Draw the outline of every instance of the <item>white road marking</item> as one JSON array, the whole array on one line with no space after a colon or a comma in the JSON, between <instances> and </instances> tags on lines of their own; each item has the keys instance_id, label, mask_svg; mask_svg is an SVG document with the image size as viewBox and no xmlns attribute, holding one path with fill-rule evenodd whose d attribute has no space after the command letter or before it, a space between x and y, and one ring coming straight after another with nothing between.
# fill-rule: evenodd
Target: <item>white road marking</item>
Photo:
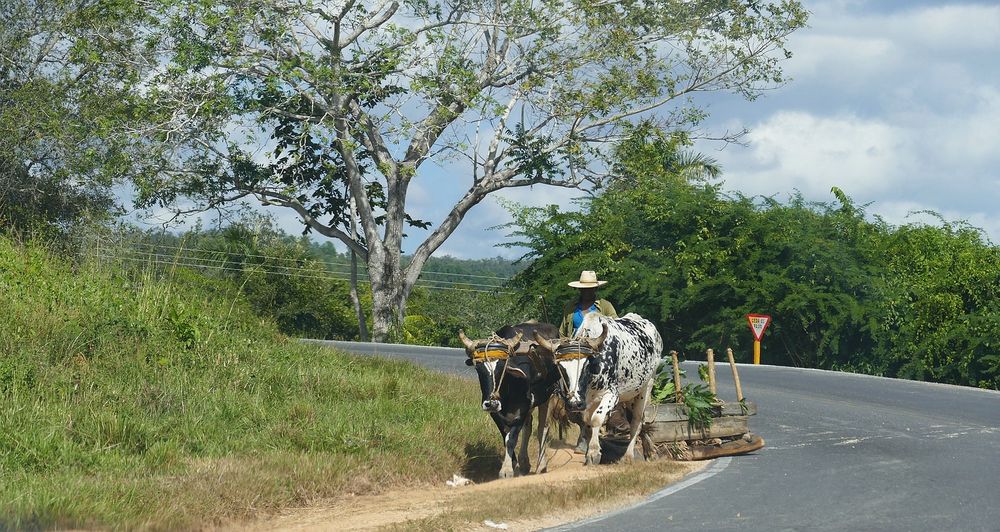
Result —
<instances>
[{"instance_id":1,"label":"white road marking","mask_svg":"<svg viewBox=\"0 0 1000 532\"><path fill-rule=\"evenodd\" d=\"M655 493L640 503L605 514L545 530L553 532L564 531L599 522L611 517L630 511L668 496L707 479L723 471L732 461L732 457L723 457L715 460L713 464L703 471L690 478L669 486Z\"/></svg>"}]
</instances>

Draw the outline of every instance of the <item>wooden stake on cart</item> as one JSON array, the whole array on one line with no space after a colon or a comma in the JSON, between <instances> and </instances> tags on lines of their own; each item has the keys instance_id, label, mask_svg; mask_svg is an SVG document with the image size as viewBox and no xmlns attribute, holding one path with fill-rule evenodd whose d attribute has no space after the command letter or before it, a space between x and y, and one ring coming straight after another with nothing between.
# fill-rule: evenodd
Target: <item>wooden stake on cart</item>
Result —
<instances>
[{"instance_id":1,"label":"wooden stake on cart","mask_svg":"<svg viewBox=\"0 0 1000 532\"><path fill-rule=\"evenodd\" d=\"M733 352L731 348L727 348L727 354L728 358L732 371L736 389L737 396L737 400L742 403L743 397L741 385L736 365L734 359Z\"/></svg>"},{"instance_id":2,"label":"wooden stake on cart","mask_svg":"<svg viewBox=\"0 0 1000 532\"><path fill-rule=\"evenodd\" d=\"M716 378L714 362L714 353L713 349L709 348L706 352L706 357L707 361L709 385L710 391L713 396L717 396L716 382Z\"/></svg>"},{"instance_id":3,"label":"wooden stake on cart","mask_svg":"<svg viewBox=\"0 0 1000 532\"><path fill-rule=\"evenodd\" d=\"M681 389L680 372L679 367L678 354L675 350L671 350L670 354L672 357L675 391L675 403L682 403L683 399Z\"/></svg>"}]
</instances>

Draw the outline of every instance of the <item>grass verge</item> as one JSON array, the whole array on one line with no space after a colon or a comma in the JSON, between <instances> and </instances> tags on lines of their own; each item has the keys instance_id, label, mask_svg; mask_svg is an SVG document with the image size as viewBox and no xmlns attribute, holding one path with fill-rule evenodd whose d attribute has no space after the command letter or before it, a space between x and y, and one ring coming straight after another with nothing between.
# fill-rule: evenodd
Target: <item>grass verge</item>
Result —
<instances>
[{"instance_id":1,"label":"grass verge","mask_svg":"<svg viewBox=\"0 0 1000 532\"><path fill-rule=\"evenodd\" d=\"M356 357L293 342L278 334L272 322L254 316L233 286L182 270L122 270L95 263L73 263L53 256L43 245L19 244L0 237L0 529L96 528L107 529L185 529L256 518L279 509L350 493L368 493L412 483L442 481L460 470L477 477L498 466L494 428L476 406L477 390L466 381L430 372L411 364Z\"/></svg>"}]
</instances>

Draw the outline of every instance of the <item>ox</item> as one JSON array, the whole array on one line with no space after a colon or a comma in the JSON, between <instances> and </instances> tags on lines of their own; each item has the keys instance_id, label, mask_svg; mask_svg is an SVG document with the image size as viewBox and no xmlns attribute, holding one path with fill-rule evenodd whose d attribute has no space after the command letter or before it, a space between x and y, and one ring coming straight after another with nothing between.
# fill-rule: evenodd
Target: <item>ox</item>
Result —
<instances>
[{"instance_id":1,"label":"ox","mask_svg":"<svg viewBox=\"0 0 1000 532\"><path fill-rule=\"evenodd\" d=\"M630 461L634 458L635 443L642 425L644 409L648 401L656 369L660 361L663 346L661 336L651 322L633 313L615 319L593 312L587 314L574 339L562 339L554 343L541 336L534 337L542 352L556 364L560 375L561 391L568 410L582 412L588 435L585 464L599 464L601 456L599 433L609 414L620 402L631 407L630 441L624 456L625 460Z\"/></svg>"},{"instance_id":2,"label":"ox","mask_svg":"<svg viewBox=\"0 0 1000 532\"><path fill-rule=\"evenodd\" d=\"M531 423L533 412L537 407L539 452L537 472L544 472L547 468L545 445L547 438L548 402L559 376L551 357L544 357L535 353L533 341L521 342L522 337L558 338L558 330L554 325L534 322L528 322L502 328L488 340L470 341L461 330L459 334L468 355L466 365L475 366L482 391L482 409L489 413L501 434L506 453L499 474L500 478L511 478L516 466L522 474L531 471L527 449L532 430ZM514 454L522 428L525 433L521 439L520 459Z\"/></svg>"}]
</instances>

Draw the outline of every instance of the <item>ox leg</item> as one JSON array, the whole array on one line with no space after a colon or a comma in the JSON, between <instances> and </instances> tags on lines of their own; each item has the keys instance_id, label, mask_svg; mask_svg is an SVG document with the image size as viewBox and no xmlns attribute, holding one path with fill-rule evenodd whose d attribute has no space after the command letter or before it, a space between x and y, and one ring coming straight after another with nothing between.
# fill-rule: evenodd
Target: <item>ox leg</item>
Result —
<instances>
[{"instance_id":1,"label":"ox leg","mask_svg":"<svg viewBox=\"0 0 1000 532\"><path fill-rule=\"evenodd\" d=\"M590 433L587 451L585 461L585 465L600 465L601 453L599 438L600 434L600 428L605 422L608 415L617 402L618 398L616 394L605 392L601 397L596 407L593 411L589 412L589 416L585 416Z\"/></svg>"},{"instance_id":2,"label":"ox leg","mask_svg":"<svg viewBox=\"0 0 1000 532\"><path fill-rule=\"evenodd\" d=\"M587 451L591 435L591 430L590 426L584 423L578 424L580 430L580 434L575 449L575 451L579 453L586 453Z\"/></svg>"},{"instance_id":3,"label":"ox leg","mask_svg":"<svg viewBox=\"0 0 1000 532\"><path fill-rule=\"evenodd\" d=\"M491 413L491 417L498 429L500 433L504 450L504 455L499 473L498 474L499 478L509 478L513 477L513 466L511 452L511 447L509 443L512 431L512 427L507 425L499 415Z\"/></svg>"},{"instance_id":4,"label":"ox leg","mask_svg":"<svg viewBox=\"0 0 1000 532\"><path fill-rule=\"evenodd\" d=\"M555 399L551 397L548 401L538 406L538 436L537 434L539 452L536 469L536 474L547 472L547 457L546 453L548 434L549 407Z\"/></svg>"},{"instance_id":5,"label":"ox leg","mask_svg":"<svg viewBox=\"0 0 1000 532\"><path fill-rule=\"evenodd\" d=\"M652 380L645 387L644 391L637 396L633 401L631 405L630 439L629 444L623 457L623 461L630 462L634 461L635 444L642 427L645 408L650 396L652 385Z\"/></svg>"},{"instance_id":6,"label":"ox leg","mask_svg":"<svg viewBox=\"0 0 1000 532\"><path fill-rule=\"evenodd\" d=\"M591 429L588 424L581 422L576 425L578 425L580 432L577 444L574 450L576 453L583 454L587 452L589 443L591 436Z\"/></svg>"},{"instance_id":7,"label":"ox leg","mask_svg":"<svg viewBox=\"0 0 1000 532\"><path fill-rule=\"evenodd\" d=\"M523 434L520 435L521 447L517 463L520 474L526 474L530 472L530 462L528 454L528 447L532 431L532 410L529 406L528 412L523 417Z\"/></svg>"},{"instance_id":8,"label":"ox leg","mask_svg":"<svg viewBox=\"0 0 1000 532\"><path fill-rule=\"evenodd\" d=\"M499 474L499 478L504 479L514 477L514 467L517 463L517 459L515 453L518 436L522 427L522 421L519 421L510 426L504 437L504 442L505 456Z\"/></svg>"},{"instance_id":9,"label":"ox leg","mask_svg":"<svg viewBox=\"0 0 1000 532\"><path fill-rule=\"evenodd\" d=\"M590 435L589 426L584 422L583 413L576 412L578 413L570 413L568 417L570 421L577 425L579 429L579 434L577 443L574 451L581 454L586 453Z\"/></svg>"}]
</instances>

